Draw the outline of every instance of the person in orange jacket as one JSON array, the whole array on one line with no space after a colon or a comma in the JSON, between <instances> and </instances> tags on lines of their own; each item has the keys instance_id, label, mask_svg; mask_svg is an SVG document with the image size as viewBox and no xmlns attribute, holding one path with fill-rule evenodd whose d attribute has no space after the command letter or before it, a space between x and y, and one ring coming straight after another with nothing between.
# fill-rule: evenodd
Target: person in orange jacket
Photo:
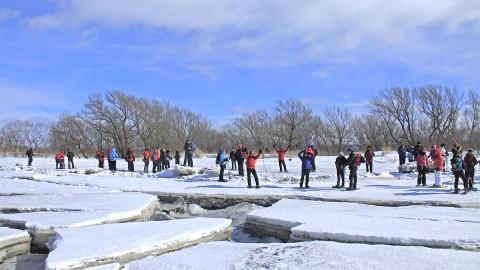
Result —
<instances>
[{"instance_id":1,"label":"person in orange jacket","mask_svg":"<svg viewBox=\"0 0 480 270\"><path fill-rule=\"evenodd\" d=\"M256 160L261 156L262 150L260 149L258 154L255 155L255 153L252 149L247 155L247 149L246 147L243 151L243 156L246 161L247 172L247 176L248 188L252 188L251 183L251 175L253 174L256 184L256 188L260 188L257 173L255 168L256 164Z\"/></svg>"},{"instance_id":2,"label":"person in orange jacket","mask_svg":"<svg viewBox=\"0 0 480 270\"><path fill-rule=\"evenodd\" d=\"M289 144L285 150L283 148L277 149L275 143L273 146L275 151L277 152L278 156L278 161L280 169L280 172L282 172L282 165L283 167L283 171L287 172L286 166L284 158L285 158L285 154L288 150L290 147L290 145Z\"/></svg>"},{"instance_id":3,"label":"person in orange jacket","mask_svg":"<svg viewBox=\"0 0 480 270\"><path fill-rule=\"evenodd\" d=\"M64 163L64 159L65 155L64 156L64 151L62 151L58 153L55 157L56 165L56 169L59 169L60 166L60 169L64 169L65 167Z\"/></svg>"},{"instance_id":4,"label":"person in orange jacket","mask_svg":"<svg viewBox=\"0 0 480 270\"><path fill-rule=\"evenodd\" d=\"M153 163L153 167L152 172L155 173L158 171L161 171L160 162L162 161L160 160L161 150L159 146L157 146L153 151L151 156Z\"/></svg>"},{"instance_id":5,"label":"person in orange jacket","mask_svg":"<svg viewBox=\"0 0 480 270\"><path fill-rule=\"evenodd\" d=\"M148 150L149 149L145 149L144 153L144 157L143 160L145 165L144 166L144 171L145 173L148 172L149 162L150 158L150 154Z\"/></svg>"}]
</instances>

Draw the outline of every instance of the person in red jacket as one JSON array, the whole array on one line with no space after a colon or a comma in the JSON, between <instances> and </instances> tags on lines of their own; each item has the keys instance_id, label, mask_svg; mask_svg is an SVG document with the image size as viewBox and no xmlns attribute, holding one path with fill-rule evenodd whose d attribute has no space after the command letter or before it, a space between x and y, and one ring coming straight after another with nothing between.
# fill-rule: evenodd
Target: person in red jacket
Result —
<instances>
[{"instance_id":1,"label":"person in red jacket","mask_svg":"<svg viewBox=\"0 0 480 270\"><path fill-rule=\"evenodd\" d=\"M149 162L150 158L150 154L148 150L149 149L145 149L144 153L144 157L143 160L145 165L144 166L144 171L145 173L148 172Z\"/></svg>"},{"instance_id":2,"label":"person in red jacket","mask_svg":"<svg viewBox=\"0 0 480 270\"><path fill-rule=\"evenodd\" d=\"M366 152L365 151L364 156L366 160L366 172L368 172L372 173L373 169L373 158L375 155L372 149L371 150L371 146L368 146Z\"/></svg>"},{"instance_id":3,"label":"person in red jacket","mask_svg":"<svg viewBox=\"0 0 480 270\"><path fill-rule=\"evenodd\" d=\"M246 147L243 151L243 155L246 162L247 172L247 176L248 188L252 188L251 183L251 173L254 176L256 184L256 188L260 188L259 183L259 182L255 167L256 165L256 161L260 156L262 152L261 148L258 154L255 155L255 153L252 149L247 156L247 151Z\"/></svg>"},{"instance_id":4,"label":"person in red jacket","mask_svg":"<svg viewBox=\"0 0 480 270\"><path fill-rule=\"evenodd\" d=\"M96 152L96 156L98 160L98 167L100 168L104 168L104 166L105 154L103 149L100 149L100 151L97 150Z\"/></svg>"},{"instance_id":5,"label":"person in red jacket","mask_svg":"<svg viewBox=\"0 0 480 270\"><path fill-rule=\"evenodd\" d=\"M284 171L287 172L286 166L284 158L285 158L285 154L288 150L290 147L290 145L289 144L285 150L283 148L277 149L275 143L273 146L275 151L277 152L278 156L278 161L280 169L280 172L282 172L282 165Z\"/></svg>"},{"instance_id":6,"label":"person in red jacket","mask_svg":"<svg viewBox=\"0 0 480 270\"><path fill-rule=\"evenodd\" d=\"M417 187L421 186L425 187L426 185L426 174L428 166L428 157L426 153L427 149L423 147L417 157L417 169L418 173L417 182Z\"/></svg>"},{"instance_id":7,"label":"person in red jacket","mask_svg":"<svg viewBox=\"0 0 480 270\"><path fill-rule=\"evenodd\" d=\"M60 166L60 169L64 169L65 167L64 160L65 154L64 156L64 151L62 151L55 156L56 165L56 169L59 169Z\"/></svg>"}]
</instances>

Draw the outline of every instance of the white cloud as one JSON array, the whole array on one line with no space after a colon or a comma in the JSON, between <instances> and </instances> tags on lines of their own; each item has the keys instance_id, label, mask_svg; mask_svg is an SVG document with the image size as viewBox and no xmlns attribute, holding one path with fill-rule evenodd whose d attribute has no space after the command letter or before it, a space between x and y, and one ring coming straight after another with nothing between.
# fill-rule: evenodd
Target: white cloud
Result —
<instances>
[{"instance_id":1,"label":"white cloud","mask_svg":"<svg viewBox=\"0 0 480 270\"><path fill-rule=\"evenodd\" d=\"M0 22L8 20L19 16L20 12L16 10L12 10L4 9L0 8Z\"/></svg>"}]
</instances>

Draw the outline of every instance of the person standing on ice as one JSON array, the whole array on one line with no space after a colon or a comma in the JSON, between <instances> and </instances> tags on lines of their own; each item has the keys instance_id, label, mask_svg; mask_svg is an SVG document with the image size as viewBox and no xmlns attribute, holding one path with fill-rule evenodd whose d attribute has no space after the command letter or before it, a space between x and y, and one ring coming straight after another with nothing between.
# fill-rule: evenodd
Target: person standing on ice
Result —
<instances>
[{"instance_id":1,"label":"person standing on ice","mask_svg":"<svg viewBox=\"0 0 480 270\"><path fill-rule=\"evenodd\" d=\"M442 181L442 177L441 176L444 169L444 163L445 165L444 157L442 153L442 149L440 148L435 148L435 151L432 155L432 151L430 154L431 158L434 163L434 166L435 184L432 186L438 188L443 187Z\"/></svg>"},{"instance_id":2,"label":"person standing on ice","mask_svg":"<svg viewBox=\"0 0 480 270\"><path fill-rule=\"evenodd\" d=\"M418 173L417 180L417 187L423 186L424 188L426 185L426 174L428 166L428 157L426 153L426 151L427 151L425 147L423 147L417 157L417 169Z\"/></svg>"},{"instance_id":3,"label":"person standing on ice","mask_svg":"<svg viewBox=\"0 0 480 270\"><path fill-rule=\"evenodd\" d=\"M475 171L475 167L478 162L476 158L473 153L473 149L470 148L464 158L465 170L465 175L468 181L468 189L471 190L473 189Z\"/></svg>"},{"instance_id":4,"label":"person standing on ice","mask_svg":"<svg viewBox=\"0 0 480 270\"><path fill-rule=\"evenodd\" d=\"M149 168L150 154L148 150L148 148L146 148L144 152L144 159L143 157L144 164L144 173L147 173Z\"/></svg>"},{"instance_id":5,"label":"person standing on ice","mask_svg":"<svg viewBox=\"0 0 480 270\"><path fill-rule=\"evenodd\" d=\"M300 188L303 188L304 178L305 180L305 188L310 188L308 184L309 184L309 175L312 169L312 164L315 158L313 151L300 151L298 154L299 159L302 161L300 185Z\"/></svg>"},{"instance_id":6,"label":"person standing on ice","mask_svg":"<svg viewBox=\"0 0 480 270\"><path fill-rule=\"evenodd\" d=\"M62 151L58 153L55 157L56 165L56 169L64 169L65 167L64 163L64 159L65 155L64 156L64 151Z\"/></svg>"},{"instance_id":7,"label":"person standing on ice","mask_svg":"<svg viewBox=\"0 0 480 270\"><path fill-rule=\"evenodd\" d=\"M231 163L231 170L236 170L237 168L237 161L235 157L235 151L233 147L232 147L230 152L229 155Z\"/></svg>"},{"instance_id":8,"label":"person standing on ice","mask_svg":"<svg viewBox=\"0 0 480 270\"><path fill-rule=\"evenodd\" d=\"M112 148L109 155L108 154L109 158L109 162L111 165L111 169L109 170L114 171L118 170L117 169L116 166L116 162L118 157L118 153L117 155L116 150L115 148Z\"/></svg>"},{"instance_id":9,"label":"person standing on ice","mask_svg":"<svg viewBox=\"0 0 480 270\"><path fill-rule=\"evenodd\" d=\"M179 153L179 151L175 151L175 157L174 155L175 163L176 165L180 165L180 161L181 157Z\"/></svg>"},{"instance_id":10,"label":"person standing on ice","mask_svg":"<svg viewBox=\"0 0 480 270\"><path fill-rule=\"evenodd\" d=\"M128 167L128 171L133 172L134 172L134 166L135 156L134 151L130 148L128 148L126 152L125 159L127 161Z\"/></svg>"},{"instance_id":11,"label":"person standing on ice","mask_svg":"<svg viewBox=\"0 0 480 270\"><path fill-rule=\"evenodd\" d=\"M360 164L365 162L365 158L359 154L355 154L353 150L349 149L346 151L350 152L350 153L347 159L347 163L349 167L349 188L346 189L349 190L356 190L357 188L357 174L358 168Z\"/></svg>"},{"instance_id":12,"label":"person standing on ice","mask_svg":"<svg viewBox=\"0 0 480 270\"><path fill-rule=\"evenodd\" d=\"M75 155L74 152L69 149L68 150L67 155L68 165L68 169L74 169L74 160L73 160Z\"/></svg>"},{"instance_id":13,"label":"person standing on ice","mask_svg":"<svg viewBox=\"0 0 480 270\"><path fill-rule=\"evenodd\" d=\"M193 167L193 156L194 148L193 143L189 140L191 139L187 139L187 140L185 143L184 148L185 154L183 166L186 166Z\"/></svg>"},{"instance_id":14,"label":"person standing on ice","mask_svg":"<svg viewBox=\"0 0 480 270\"><path fill-rule=\"evenodd\" d=\"M432 146L430 152L428 156L428 158L432 158L433 161L433 157L437 154L436 153L437 148L435 144L433 145Z\"/></svg>"},{"instance_id":15,"label":"person standing on ice","mask_svg":"<svg viewBox=\"0 0 480 270\"><path fill-rule=\"evenodd\" d=\"M366 159L366 172L368 172L372 173L373 169L373 158L375 155L375 154L371 148L371 146L368 146L366 152L365 150L364 156Z\"/></svg>"},{"instance_id":16,"label":"person standing on ice","mask_svg":"<svg viewBox=\"0 0 480 270\"><path fill-rule=\"evenodd\" d=\"M261 148L255 156L255 151L251 150L247 156L247 148L245 148L243 153L244 159L246 159L247 174L247 178L248 188L251 188L251 175L253 174L255 180L256 186L256 188L260 188L259 183L259 182L256 170L256 160L261 156L262 150Z\"/></svg>"},{"instance_id":17,"label":"person standing on ice","mask_svg":"<svg viewBox=\"0 0 480 270\"><path fill-rule=\"evenodd\" d=\"M277 152L278 156L278 161L280 169L280 172L282 172L282 165L284 171L287 172L285 161L285 154L288 150L290 147L290 145L289 144L285 150L283 148L277 149L275 143L273 146L275 151Z\"/></svg>"},{"instance_id":18,"label":"person standing on ice","mask_svg":"<svg viewBox=\"0 0 480 270\"><path fill-rule=\"evenodd\" d=\"M407 154L407 150L404 143L402 143L402 145L398 148L397 152L399 156L399 164L400 166L404 164L405 164Z\"/></svg>"},{"instance_id":19,"label":"person standing on ice","mask_svg":"<svg viewBox=\"0 0 480 270\"><path fill-rule=\"evenodd\" d=\"M451 160L452 169L454 173L454 193L459 193L458 185L459 179L460 178L462 179L465 192L468 192L468 185L466 177L464 171L465 166L460 153L457 153Z\"/></svg>"},{"instance_id":20,"label":"person standing on ice","mask_svg":"<svg viewBox=\"0 0 480 270\"><path fill-rule=\"evenodd\" d=\"M226 182L226 180L224 178L224 172L229 162L229 161L226 155L224 148L220 148L220 150L216 158L216 164L219 164L220 166L219 182Z\"/></svg>"},{"instance_id":21,"label":"person standing on ice","mask_svg":"<svg viewBox=\"0 0 480 270\"><path fill-rule=\"evenodd\" d=\"M168 159L167 154L165 150L161 150L160 159L161 166L161 170L165 170L167 169L167 165Z\"/></svg>"},{"instance_id":22,"label":"person standing on ice","mask_svg":"<svg viewBox=\"0 0 480 270\"><path fill-rule=\"evenodd\" d=\"M106 155L107 159L108 165L109 170L111 171L113 170L112 167L112 162L110 158L110 153L111 155L112 150L113 149L109 148Z\"/></svg>"},{"instance_id":23,"label":"person standing on ice","mask_svg":"<svg viewBox=\"0 0 480 270\"><path fill-rule=\"evenodd\" d=\"M33 150L34 149L30 148L26 151L26 154L28 158L28 166L32 166L33 158L34 155Z\"/></svg>"},{"instance_id":24,"label":"person standing on ice","mask_svg":"<svg viewBox=\"0 0 480 270\"><path fill-rule=\"evenodd\" d=\"M165 151L166 157L165 164L166 164L165 168L168 169L170 169L170 161L172 158L170 154L170 149L168 149Z\"/></svg>"},{"instance_id":25,"label":"person standing on ice","mask_svg":"<svg viewBox=\"0 0 480 270\"><path fill-rule=\"evenodd\" d=\"M152 161L153 165L152 172L155 173L158 171L161 171L160 164L159 166L160 160L161 151L159 146L157 146L153 152L151 156L152 157Z\"/></svg>"},{"instance_id":26,"label":"person standing on ice","mask_svg":"<svg viewBox=\"0 0 480 270\"><path fill-rule=\"evenodd\" d=\"M98 150L96 150L96 157L98 161L98 167L103 169L104 167L105 154L103 149L100 149L100 151Z\"/></svg>"},{"instance_id":27,"label":"person standing on ice","mask_svg":"<svg viewBox=\"0 0 480 270\"><path fill-rule=\"evenodd\" d=\"M461 155L462 153L462 147L456 142L455 142L451 150L453 157L456 157L458 153L459 154Z\"/></svg>"},{"instance_id":28,"label":"person standing on ice","mask_svg":"<svg viewBox=\"0 0 480 270\"><path fill-rule=\"evenodd\" d=\"M347 163L347 160L343 153L344 152L340 152L337 157L335 161L336 170L337 174L337 184L334 186L332 187L337 188L344 188L345 180L345 171ZM341 179L341 183L340 185L340 181Z\"/></svg>"},{"instance_id":29,"label":"person standing on ice","mask_svg":"<svg viewBox=\"0 0 480 270\"><path fill-rule=\"evenodd\" d=\"M237 159L238 167L239 176L244 176L244 167L243 169L244 163L244 157L243 152L245 151L246 153L246 150L242 149L243 145L240 143L239 145L238 143L238 148L234 154L236 161Z\"/></svg>"}]
</instances>

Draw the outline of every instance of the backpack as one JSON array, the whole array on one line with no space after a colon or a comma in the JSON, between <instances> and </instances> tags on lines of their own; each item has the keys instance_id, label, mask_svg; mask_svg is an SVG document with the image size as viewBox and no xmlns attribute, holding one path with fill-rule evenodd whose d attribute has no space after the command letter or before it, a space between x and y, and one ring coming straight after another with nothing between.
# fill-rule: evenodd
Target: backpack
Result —
<instances>
[{"instance_id":1,"label":"backpack","mask_svg":"<svg viewBox=\"0 0 480 270\"><path fill-rule=\"evenodd\" d=\"M216 157L216 161L215 162L216 164L220 164L221 163L220 158L220 153L218 153Z\"/></svg>"},{"instance_id":2,"label":"backpack","mask_svg":"<svg viewBox=\"0 0 480 270\"><path fill-rule=\"evenodd\" d=\"M355 157L355 162L354 166L358 167L361 163L365 163L366 162L365 157L359 154L356 154Z\"/></svg>"}]
</instances>

